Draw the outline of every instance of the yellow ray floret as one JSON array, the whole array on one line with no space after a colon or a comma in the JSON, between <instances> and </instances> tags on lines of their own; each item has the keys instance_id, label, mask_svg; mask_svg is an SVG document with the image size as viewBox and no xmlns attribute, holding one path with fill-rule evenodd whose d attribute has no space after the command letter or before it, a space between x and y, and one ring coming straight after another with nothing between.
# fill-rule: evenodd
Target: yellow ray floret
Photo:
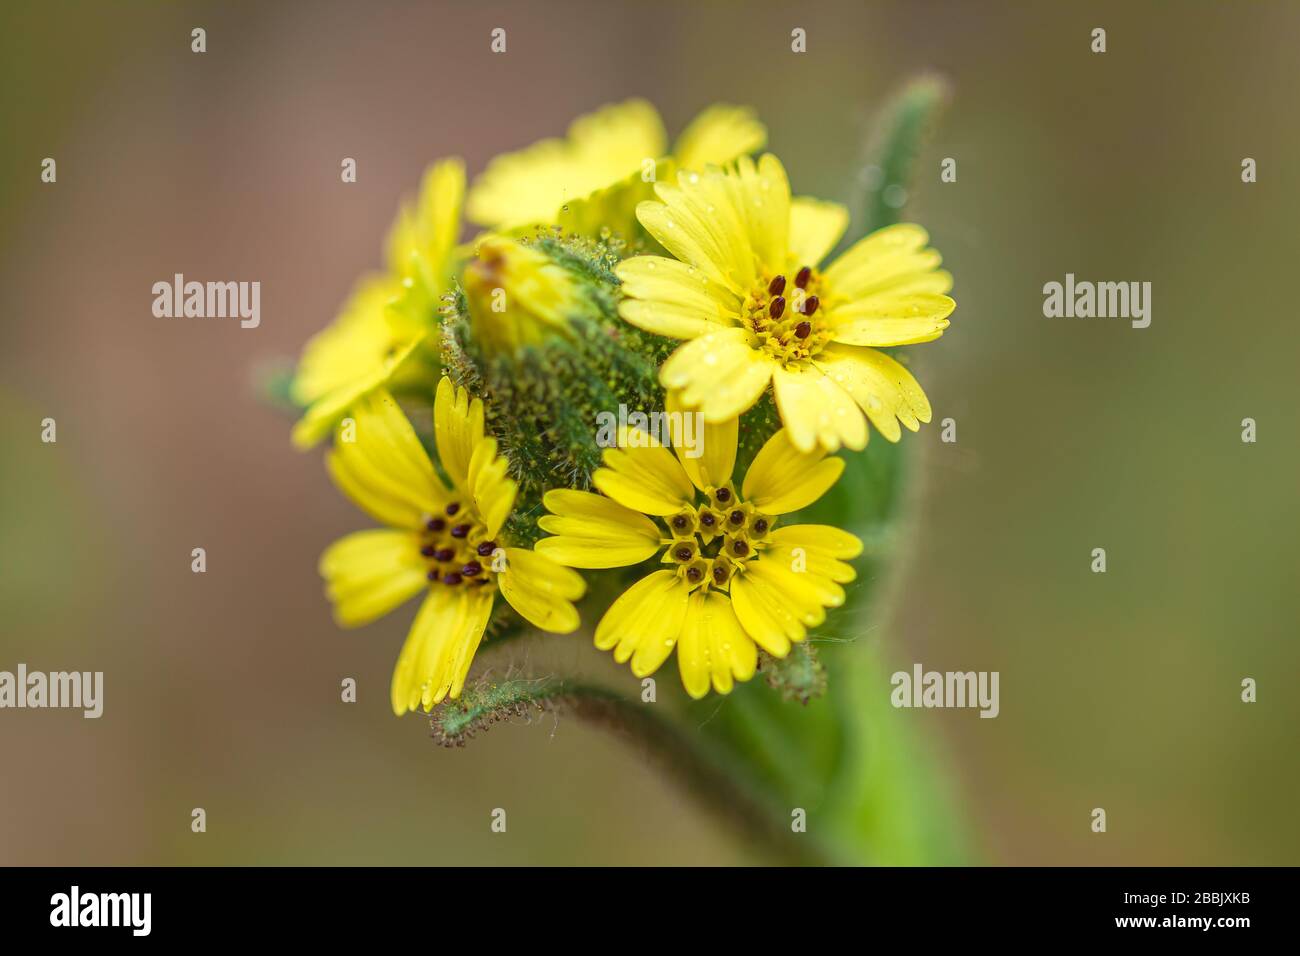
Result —
<instances>
[{"instance_id":1,"label":"yellow ray floret","mask_svg":"<svg viewBox=\"0 0 1300 956\"><path fill-rule=\"evenodd\" d=\"M645 169L662 170L720 164L763 147L767 132L749 109L723 105L710 106L692 121L677 142L671 166L664 163L668 143L662 120L652 105L639 98L603 107L574 121L564 139L545 139L522 150L496 157L476 180L468 197L467 216L485 227L505 229L564 221L578 231L589 231L600 217L616 232L623 218L617 211L632 212L625 199L648 191ZM613 214L599 217L589 207L599 193L599 210ZM584 210L564 210L565 205L585 204Z\"/></svg>"},{"instance_id":2,"label":"yellow ray floret","mask_svg":"<svg viewBox=\"0 0 1300 956\"><path fill-rule=\"evenodd\" d=\"M777 157L767 153L756 164L744 155L731 168L681 172L675 182L656 185L657 200L640 203L636 212L643 227L676 258L640 256L625 260L616 268L626 296L619 312L627 322L650 332L685 341L663 364L660 377L665 387L679 391L684 407L701 410L708 422L726 421L749 409L771 384L783 424L798 451L866 447L869 420L888 440L898 441L901 425L914 431L931 418L930 403L909 371L877 348L929 342L943 334L956 303L947 295L953 283L922 227L910 224L890 226L864 238L824 269L821 262L846 229L847 212L836 204L791 196L786 172Z\"/></svg>"},{"instance_id":3,"label":"yellow ray floret","mask_svg":"<svg viewBox=\"0 0 1300 956\"><path fill-rule=\"evenodd\" d=\"M465 185L464 167L458 159L437 162L426 172L415 204L402 207L387 238L388 271L365 278L359 283L335 321L306 344L293 387L293 398L307 409L292 433L293 442L302 449L318 444L361 398L380 387L406 387L421 380L420 361L433 361L436 370L436 347L429 347L436 327L441 297L451 289L454 251L459 232Z\"/></svg>"},{"instance_id":4,"label":"yellow ray floret","mask_svg":"<svg viewBox=\"0 0 1300 956\"><path fill-rule=\"evenodd\" d=\"M601 493L555 489L543 497L549 513L538 524L551 536L538 541L535 552L570 567L595 569L635 565L662 553L662 568L646 575L615 600L597 626L594 642L642 678L655 672L676 649L682 683L691 697L703 697L712 689L723 694L754 675L759 647L780 658L824 620L825 609L844 603L843 584L854 579L854 569L845 562L861 553L859 539L837 528L818 525L777 526L781 516L814 502L840 477L844 463L821 450L798 451L786 430L778 431L756 455L738 492L732 480L736 452L737 421L706 423L699 457L690 457L677 445L671 450L646 433L622 429L618 447L607 450L592 482ZM670 394L669 412L681 412L679 398Z\"/></svg>"},{"instance_id":5,"label":"yellow ray floret","mask_svg":"<svg viewBox=\"0 0 1300 956\"><path fill-rule=\"evenodd\" d=\"M341 423L326 461L331 475L344 494L385 528L355 532L334 543L323 554L319 566L339 625L355 627L377 619L423 591L425 597L398 658L392 681L392 708L399 715L419 707L427 710L447 697L459 697L498 593L524 618L545 632L568 633L579 627L578 614L573 604L586 590L581 576L544 556L506 543L502 532L518 492L492 437L484 434L483 404L442 378L434 403L435 443L449 485L438 475L417 435L394 399L381 388L358 402L350 421Z\"/></svg>"}]
</instances>

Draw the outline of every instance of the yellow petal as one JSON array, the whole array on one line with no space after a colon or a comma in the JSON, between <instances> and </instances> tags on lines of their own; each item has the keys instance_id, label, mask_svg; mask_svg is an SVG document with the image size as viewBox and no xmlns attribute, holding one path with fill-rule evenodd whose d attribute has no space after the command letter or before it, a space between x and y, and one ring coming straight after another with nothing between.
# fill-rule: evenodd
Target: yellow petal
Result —
<instances>
[{"instance_id":1,"label":"yellow petal","mask_svg":"<svg viewBox=\"0 0 1300 956\"><path fill-rule=\"evenodd\" d=\"M845 468L841 458L827 457L825 451L819 448L804 453L793 445L788 429L781 429L770 438L758 452L748 470L742 488L743 497L760 511L769 515L780 515L803 508L817 500L837 481Z\"/></svg>"},{"instance_id":2,"label":"yellow petal","mask_svg":"<svg viewBox=\"0 0 1300 956\"><path fill-rule=\"evenodd\" d=\"M689 171L679 172L676 183L662 182L656 184L655 191L661 203L646 202L637 207L638 218L647 231L677 258L695 267L715 283L740 296L753 285L757 274L755 256L745 203L750 200L741 192L736 174L725 174L714 167L703 172Z\"/></svg>"},{"instance_id":3,"label":"yellow petal","mask_svg":"<svg viewBox=\"0 0 1300 956\"><path fill-rule=\"evenodd\" d=\"M799 368L776 368L773 377L774 393L783 424L789 432L792 443L801 450L810 451L818 445L831 452L843 446L855 450L864 449L868 436L865 418L847 391L816 366Z\"/></svg>"},{"instance_id":4,"label":"yellow petal","mask_svg":"<svg viewBox=\"0 0 1300 956\"><path fill-rule=\"evenodd\" d=\"M747 565L749 576L769 586L772 592L780 595L788 607L799 616L801 623L808 627L816 627L824 621L824 608L841 606L845 599L845 592L840 585L828 578L809 570L801 563L774 560L768 551L762 558Z\"/></svg>"},{"instance_id":5,"label":"yellow petal","mask_svg":"<svg viewBox=\"0 0 1300 956\"><path fill-rule=\"evenodd\" d=\"M373 529L350 534L333 543L321 556L319 570L326 583L327 596L334 606L334 618L342 627L356 627L377 619L403 603L426 587L426 564L419 552L419 537L411 532L385 529Z\"/></svg>"},{"instance_id":6,"label":"yellow petal","mask_svg":"<svg viewBox=\"0 0 1300 956\"><path fill-rule=\"evenodd\" d=\"M402 209L389 234L386 252L390 270L394 274L406 278L420 278L435 293L444 292L450 283L450 261L460 233L466 179L464 164L459 158L449 158L432 164L425 172L415 206ZM427 268L429 275L419 274Z\"/></svg>"},{"instance_id":7,"label":"yellow petal","mask_svg":"<svg viewBox=\"0 0 1300 956\"><path fill-rule=\"evenodd\" d=\"M673 151L675 157L683 167L701 169L708 165L724 166L741 155L757 151L765 146L767 135L766 129L749 108L716 104L701 112L679 136Z\"/></svg>"},{"instance_id":8,"label":"yellow petal","mask_svg":"<svg viewBox=\"0 0 1300 956\"><path fill-rule=\"evenodd\" d=\"M930 422L932 410L926 395L909 371L890 356L872 349L832 344L813 359L817 367L844 389L865 412L879 431L890 441L898 441L901 435L898 422L916 432L921 422Z\"/></svg>"},{"instance_id":9,"label":"yellow petal","mask_svg":"<svg viewBox=\"0 0 1300 956\"><path fill-rule=\"evenodd\" d=\"M422 703L426 710L442 699L441 689L447 675L451 681L447 695L456 700L460 695L474 656L490 618L494 597L488 590L479 588L466 590L464 599L467 606L465 617L466 623L460 640L450 661L446 675L435 681L433 693L424 693Z\"/></svg>"},{"instance_id":10,"label":"yellow petal","mask_svg":"<svg viewBox=\"0 0 1300 956\"><path fill-rule=\"evenodd\" d=\"M741 157L736 164L736 174L728 181L734 201L741 210L746 220L749 243L758 259L770 272L777 272L788 263L791 195L789 184L785 169L777 157L769 153L763 155L756 164L748 157Z\"/></svg>"},{"instance_id":11,"label":"yellow petal","mask_svg":"<svg viewBox=\"0 0 1300 956\"><path fill-rule=\"evenodd\" d=\"M560 489L547 492L542 502L553 513L538 519L539 528L555 536L543 539L534 547L536 551L563 565L584 568L610 568L639 563L653 555L661 546L659 528L641 513L633 511L604 496L581 491Z\"/></svg>"},{"instance_id":12,"label":"yellow petal","mask_svg":"<svg viewBox=\"0 0 1300 956\"><path fill-rule=\"evenodd\" d=\"M468 483L477 510L482 519L489 537L495 537L512 510L517 496L518 484L507 475L508 463L505 457L496 454L497 444L494 438L486 437L480 440L470 461Z\"/></svg>"},{"instance_id":13,"label":"yellow petal","mask_svg":"<svg viewBox=\"0 0 1300 956\"><path fill-rule=\"evenodd\" d=\"M376 520L394 527L413 528L421 524L424 515L439 510L447 500L447 492L436 475L412 427L393 398L382 390L364 400L354 413L352 427L342 425L326 461L329 472L342 491Z\"/></svg>"},{"instance_id":14,"label":"yellow petal","mask_svg":"<svg viewBox=\"0 0 1300 956\"><path fill-rule=\"evenodd\" d=\"M936 250L926 248L928 236L924 229L914 224L904 223L886 227L859 240L825 270L823 278L830 299L851 301L884 292L934 273L943 260ZM944 273L949 284L948 288L929 286L936 292L948 292L951 279Z\"/></svg>"},{"instance_id":15,"label":"yellow petal","mask_svg":"<svg viewBox=\"0 0 1300 956\"><path fill-rule=\"evenodd\" d=\"M661 516L675 513L694 500L693 486L676 457L652 436L636 429L622 428L619 435L619 447L607 449L603 454L604 468L597 469L592 478L593 484L616 502L644 514Z\"/></svg>"},{"instance_id":16,"label":"yellow petal","mask_svg":"<svg viewBox=\"0 0 1300 956\"><path fill-rule=\"evenodd\" d=\"M783 564L787 567L794 568L799 567L811 574L815 574L830 581L841 584L853 581L856 577L856 572L852 566L833 557L826 551L811 547L797 547L770 546L763 553L763 559Z\"/></svg>"},{"instance_id":17,"label":"yellow petal","mask_svg":"<svg viewBox=\"0 0 1300 956\"><path fill-rule=\"evenodd\" d=\"M631 324L651 332L673 338L689 339L732 324L739 315L739 301L734 294L712 282L699 270L688 264L657 256L636 256L621 263L615 270L628 297L620 305L620 315Z\"/></svg>"},{"instance_id":18,"label":"yellow petal","mask_svg":"<svg viewBox=\"0 0 1300 956\"><path fill-rule=\"evenodd\" d=\"M578 628L580 622L578 612L571 602L580 598L585 592L585 584L580 575L555 563L543 555L519 548L506 548L507 570L496 578L503 596L516 611L536 627L552 633L569 633Z\"/></svg>"},{"instance_id":19,"label":"yellow petal","mask_svg":"<svg viewBox=\"0 0 1300 956\"><path fill-rule=\"evenodd\" d=\"M828 202L806 197L795 197L790 203L789 250L789 264L795 270L805 265L816 267L841 238L847 226L849 217L847 209L838 203Z\"/></svg>"},{"instance_id":20,"label":"yellow petal","mask_svg":"<svg viewBox=\"0 0 1300 956\"><path fill-rule=\"evenodd\" d=\"M678 442L677 455L690 480L701 492L723 486L730 481L736 458L739 420L734 418L718 423L702 423L702 417L688 420L685 416L701 414L683 407L679 391L669 391L666 403L667 413L681 423L674 437ZM694 445L686 441L687 436L694 437Z\"/></svg>"},{"instance_id":21,"label":"yellow petal","mask_svg":"<svg viewBox=\"0 0 1300 956\"><path fill-rule=\"evenodd\" d=\"M673 570L655 571L634 584L612 604L599 623L595 635L595 646L602 650L614 649L616 662L626 663L639 646L646 642L676 642L685 614L689 589Z\"/></svg>"},{"instance_id":22,"label":"yellow petal","mask_svg":"<svg viewBox=\"0 0 1300 956\"><path fill-rule=\"evenodd\" d=\"M701 624L702 608L707 594L701 589L690 596L687 613L681 630L677 647L678 666L684 688L693 699L700 699L706 696L710 689L712 674L710 655L711 645Z\"/></svg>"},{"instance_id":23,"label":"yellow petal","mask_svg":"<svg viewBox=\"0 0 1300 956\"><path fill-rule=\"evenodd\" d=\"M729 693L735 680L746 681L752 677L756 669L757 655L755 644L741 626L727 597L718 591L700 591L692 594L677 649L679 669L685 690L693 698L700 699L708 693L710 685L721 694Z\"/></svg>"},{"instance_id":24,"label":"yellow petal","mask_svg":"<svg viewBox=\"0 0 1300 956\"><path fill-rule=\"evenodd\" d=\"M639 168L643 160L659 158L666 152L667 138L657 111L646 101L637 99L604 107L573 122L564 140L548 139L516 152L502 155L491 161L475 182L468 199L467 214L471 220L486 226L553 222L565 201L584 198L595 191L611 186Z\"/></svg>"},{"instance_id":25,"label":"yellow petal","mask_svg":"<svg viewBox=\"0 0 1300 956\"><path fill-rule=\"evenodd\" d=\"M737 416L754 405L771 379L774 365L767 355L749 346L746 331L740 328L728 328L702 336L682 345L665 361L660 371L661 382L667 388L681 391L680 400L685 407L703 410L707 422L724 422Z\"/></svg>"},{"instance_id":26,"label":"yellow petal","mask_svg":"<svg viewBox=\"0 0 1300 956\"><path fill-rule=\"evenodd\" d=\"M398 285L390 275L370 274L359 280L333 322L307 341L294 379L292 390L294 400L303 405L310 405L337 389L346 386L379 368L394 344L386 315L387 305L398 293Z\"/></svg>"},{"instance_id":27,"label":"yellow petal","mask_svg":"<svg viewBox=\"0 0 1300 956\"><path fill-rule=\"evenodd\" d=\"M422 604L398 658L391 685L391 701L394 712L399 716L418 707L428 710L448 696L458 697L491 612L493 595L491 591L446 587L434 588Z\"/></svg>"},{"instance_id":28,"label":"yellow petal","mask_svg":"<svg viewBox=\"0 0 1300 956\"><path fill-rule=\"evenodd\" d=\"M466 389L454 388L449 378L443 377L439 383L435 399L434 415L435 437L439 457L450 478L461 489L467 489L470 462L474 451L484 436L484 412L481 400L476 398L471 401Z\"/></svg>"},{"instance_id":29,"label":"yellow petal","mask_svg":"<svg viewBox=\"0 0 1300 956\"><path fill-rule=\"evenodd\" d=\"M885 347L928 342L938 338L949 325L948 317L955 308L955 302L949 296L930 293L912 293L898 296L877 296L831 307L826 318L832 341L849 345Z\"/></svg>"},{"instance_id":30,"label":"yellow petal","mask_svg":"<svg viewBox=\"0 0 1300 956\"><path fill-rule=\"evenodd\" d=\"M699 621L700 631L707 641L710 676L714 690L722 694L730 693L735 681L747 681L753 677L757 664L757 648L751 637L745 632L735 614L731 601L719 592L710 591L704 603Z\"/></svg>"},{"instance_id":31,"label":"yellow petal","mask_svg":"<svg viewBox=\"0 0 1300 956\"><path fill-rule=\"evenodd\" d=\"M422 333L403 342L393 338L388 331L383 339L354 337L350 334L334 334L337 330L324 331L325 340L309 343L310 360L305 356L299 375L295 382L295 394L300 398L313 393L312 403L294 427L291 438L295 447L304 450L314 446L330 433L341 419L364 398L390 382L398 382L418 368L428 336ZM328 353L346 351L347 361L342 361Z\"/></svg>"},{"instance_id":32,"label":"yellow petal","mask_svg":"<svg viewBox=\"0 0 1300 956\"><path fill-rule=\"evenodd\" d=\"M737 618L747 634L761 647L775 657L784 658L789 652L792 640L801 640L806 634L796 617L773 603L763 587L752 580L748 574L742 572L731 579L730 586L731 604Z\"/></svg>"},{"instance_id":33,"label":"yellow petal","mask_svg":"<svg viewBox=\"0 0 1300 956\"><path fill-rule=\"evenodd\" d=\"M769 540L775 545L785 548L803 548L807 553L819 552L834 558L848 560L856 557L862 553L863 547L862 542L855 536L834 526L818 525L794 525L778 527L770 533Z\"/></svg>"}]
</instances>

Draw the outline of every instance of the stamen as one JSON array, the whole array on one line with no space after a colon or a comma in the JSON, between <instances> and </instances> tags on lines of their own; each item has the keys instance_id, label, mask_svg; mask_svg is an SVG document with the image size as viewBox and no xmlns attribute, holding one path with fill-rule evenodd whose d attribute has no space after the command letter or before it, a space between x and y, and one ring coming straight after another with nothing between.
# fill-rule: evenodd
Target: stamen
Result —
<instances>
[{"instance_id":1,"label":"stamen","mask_svg":"<svg viewBox=\"0 0 1300 956\"><path fill-rule=\"evenodd\" d=\"M724 503L730 500L731 496L730 490L724 487L716 490L715 495L717 500Z\"/></svg>"},{"instance_id":2,"label":"stamen","mask_svg":"<svg viewBox=\"0 0 1300 956\"><path fill-rule=\"evenodd\" d=\"M468 524L462 524L452 528L450 533L453 538L466 538L472 527Z\"/></svg>"},{"instance_id":3,"label":"stamen","mask_svg":"<svg viewBox=\"0 0 1300 956\"><path fill-rule=\"evenodd\" d=\"M445 528L446 522L441 518L433 518L428 521L426 526L428 531L435 532L440 532Z\"/></svg>"},{"instance_id":4,"label":"stamen","mask_svg":"<svg viewBox=\"0 0 1300 956\"><path fill-rule=\"evenodd\" d=\"M779 295L772 299L769 306L769 314L772 319L778 319L783 315L786 304L785 298Z\"/></svg>"},{"instance_id":5,"label":"stamen","mask_svg":"<svg viewBox=\"0 0 1300 956\"><path fill-rule=\"evenodd\" d=\"M784 275L778 275L769 283L768 291L771 296L781 296L786 286L786 280Z\"/></svg>"},{"instance_id":6,"label":"stamen","mask_svg":"<svg viewBox=\"0 0 1300 956\"><path fill-rule=\"evenodd\" d=\"M687 525L687 519L682 515L673 516L671 523L676 530L683 530Z\"/></svg>"},{"instance_id":7,"label":"stamen","mask_svg":"<svg viewBox=\"0 0 1300 956\"><path fill-rule=\"evenodd\" d=\"M684 546L676 548L673 555L680 561L688 561L692 556L692 552L691 548Z\"/></svg>"},{"instance_id":8,"label":"stamen","mask_svg":"<svg viewBox=\"0 0 1300 956\"><path fill-rule=\"evenodd\" d=\"M453 516L459 511L460 505L457 503L453 502L446 507L446 514L449 516Z\"/></svg>"},{"instance_id":9,"label":"stamen","mask_svg":"<svg viewBox=\"0 0 1300 956\"><path fill-rule=\"evenodd\" d=\"M764 518L758 518L754 523L753 527L756 534L760 535L765 534L769 527L769 522Z\"/></svg>"},{"instance_id":10,"label":"stamen","mask_svg":"<svg viewBox=\"0 0 1300 956\"><path fill-rule=\"evenodd\" d=\"M435 551L433 555L434 559L440 562L447 562L452 560L455 556L455 550L448 548L443 548Z\"/></svg>"},{"instance_id":11,"label":"stamen","mask_svg":"<svg viewBox=\"0 0 1300 956\"><path fill-rule=\"evenodd\" d=\"M795 279L795 286L800 289L805 289L811 277L811 271L810 267L804 266L798 272Z\"/></svg>"},{"instance_id":12,"label":"stamen","mask_svg":"<svg viewBox=\"0 0 1300 956\"><path fill-rule=\"evenodd\" d=\"M726 582L727 578L727 572L723 567L715 565L712 572L712 576L715 582L720 585Z\"/></svg>"},{"instance_id":13,"label":"stamen","mask_svg":"<svg viewBox=\"0 0 1300 956\"><path fill-rule=\"evenodd\" d=\"M743 557L748 554L749 548L745 542L741 540L736 540L732 546L733 553L734 553L738 556Z\"/></svg>"},{"instance_id":14,"label":"stamen","mask_svg":"<svg viewBox=\"0 0 1300 956\"><path fill-rule=\"evenodd\" d=\"M495 542L489 541L480 543L477 547L477 554L484 557L492 555L497 546Z\"/></svg>"},{"instance_id":15,"label":"stamen","mask_svg":"<svg viewBox=\"0 0 1300 956\"><path fill-rule=\"evenodd\" d=\"M807 321L802 321L795 327L795 335L800 339L806 339L811 333L811 323Z\"/></svg>"},{"instance_id":16,"label":"stamen","mask_svg":"<svg viewBox=\"0 0 1300 956\"><path fill-rule=\"evenodd\" d=\"M442 580L444 584L451 586L460 584L462 580L462 576L456 572L449 572L443 576Z\"/></svg>"},{"instance_id":17,"label":"stamen","mask_svg":"<svg viewBox=\"0 0 1300 956\"><path fill-rule=\"evenodd\" d=\"M740 525L744 523L745 515L743 511L740 510L736 510L730 513L729 518L730 522L735 525Z\"/></svg>"},{"instance_id":18,"label":"stamen","mask_svg":"<svg viewBox=\"0 0 1300 956\"><path fill-rule=\"evenodd\" d=\"M420 552L423 557L430 558L434 557L436 549L432 545L428 545L421 548Z\"/></svg>"},{"instance_id":19,"label":"stamen","mask_svg":"<svg viewBox=\"0 0 1300 956\"><path fill-rule=\"evenodd\" d=\"M815 294L806 299L803 310L804 314L811 317L817 310L819 305L819 299Z\"/></svg>"},{"instance_id":20,"label":"stamen","mask_svg":"<svg viewBox=\"0 0 1300 956\"><path fill-rule=\"evenodd\" d=\"M702 576L702 571L697 567L692 566L687 569L686 574L687 578L693 582L698 582Z\"/></svg>"},{"instance_id":21,"label":"stamen","mask_svg":"<svg viewBox=\"0 0 1300 956\"><path fill-rule=\"evenodd\" d=\"M716 520L713 514L709 512L703 512L700 516L700 524L711 529L715 524Z\"/></svg>"},{"instance_id":22,"label":"stamen","mask_svg":"<svg viewBox=\"0 0 1300 956\"><path fill-rule=\"evenodd\" d=\"M465 577L474 577L483 571L482 567L480 563L476 561L471 561L462 567L461 572Z\"/></svg>"}]
</instances>

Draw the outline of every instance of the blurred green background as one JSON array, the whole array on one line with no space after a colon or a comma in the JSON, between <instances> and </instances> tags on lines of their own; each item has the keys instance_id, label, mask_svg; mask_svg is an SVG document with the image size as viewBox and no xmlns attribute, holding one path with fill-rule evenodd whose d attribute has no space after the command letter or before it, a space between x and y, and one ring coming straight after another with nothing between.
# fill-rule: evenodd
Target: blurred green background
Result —
<instances>
[{"instance_id":1,"label":"blurred green background","mask_svg":"<svg viewBox=\"0 0 1300 956\"><path fill-rule=\"evenodd\" d=\"M890 711L882 717L936 757L966 859L995 863L1272 864L1300 862L1297 786L1297 486L1296 332L1287 280L1300 203L1295 4L802 3L8 4L0 15L4 149L0 165L0 668L104 670L105 716L94 722L68 711L0 711L0 863L760 863L768 857L697 806L642 750L563 714L498 726L458 751L436 747L421 719L394 720L386 703L390 669L413 608L357 633L333 627L314 566L324 545L367 521L330 486L318 457L290 449L287 419L259 401L255 376L328 320L360 271L379 264L381 237L428 160L459 153L476 172L493 154L560 133L577 113L636 94L658 105L672 133L712 100L756 106L798 192L849 200L860 185L865 131L892 90L925 70L943 74L954 96L920 159L909 217L925 224L956 278L954 324L939 342L912 351L937 422L909 437L908 528L875 597L876 624L852 634L885 663L862 708L879 708L891 669L1000 670L1001 716L981 721L973 711ZM173 275L262 282L262 325L153 319L150 285ZM1153 282L1153 324L1043 318L1041 286L1069 272L1086 279ZM633 694L635 680L574 636L525 645L533 667L586 670ZM507 55L489 53L489 30L508 29ZM339 183L342 157L358 159L359 183ZM484 653L479 668L504 673L511 655ZM39 182L43 157L58 159L58 185ZM1092 548L1107 548L1109 573L1089 573ZM508 834L489 832L494 807L509 809ZM941 158L957 158L958 182L939 183ZM358 680L359 703L339 702L341 679ZM208 573L190 573L190 550L207 548ZM208 30L208 53L190 53L192 27ZM40 443L42 418L58 420L58 444ZM1245 676L1259 681L1259 703L1239 702ZM940 443L938 420L956 419L958 442ZM1107 809L1108 834L1091 834L1089 812ZM1258 160L1259 182L1240 182L1242 157ZM1108 53L1090 53L1090 30L1107 29ZM1239 441L1244 416L1258 420L1258 443ZM202 806L209 832L190 833L190 808ZM789 52L793 27L807 30L808 53Z\"/></svg>"}]
</instances>

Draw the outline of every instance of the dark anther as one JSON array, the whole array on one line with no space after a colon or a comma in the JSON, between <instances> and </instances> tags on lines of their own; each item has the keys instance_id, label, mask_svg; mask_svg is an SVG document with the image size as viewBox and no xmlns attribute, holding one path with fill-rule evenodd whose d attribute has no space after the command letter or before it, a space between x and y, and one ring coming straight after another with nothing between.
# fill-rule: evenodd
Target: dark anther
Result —
<instances>
[{"instance_id":1,"label":"dark anther","mask_svg":"<svg viewBox=\"0 0 1300 956\"><path fill-rule=\"evenodd\" d=\"M672 518L672 526L677 530L683 530L687 525L687 519L682 515L678 515Z\"/></svg>"},{"instance_id":2,"label":"dark anther","mask_svg":"<svg viewBox=\"0 0 1300 956\"><path fill-rule=\"evenodd\" d=\"M730 500L731 496L730 490L724 487L716 490L716 499L720 502L724 503Z\"/></svg>"},{"instance_id":3,"label":"dark anther","mask_svg":"<svg viewBox=\"0 0 1300 956\"><path fill-rule=\"evenodd\" d=\"M460 507L458 503L453 502L446 507L446 514L449 516L454 516L458 512Z\"/></svg>"},{"instance_id":4,"label":"dark anther","mask_svg":"<svg viewBox=\"0 0 1300 956\"><path fill-rule=\"evenodd\" d=\"M436 550L432 545L422 547L420 551L421 555L427 558L433 558Z\"/></svg>"},{"instance_id":5,"label":"dark anther","mask_svg":"<svg viewBox=\"0 0 1300 956\"><path fill-rule=\"evenodd\" d=\"M742 557L748 554L749 549L747 544L744 541L738 540L733 543L732 549L735 554Z\"/></svg>"},{"instance_id":6,"label":"dark anther","mask_svg":"<svg viewBox=\"0 0 1300 956\"><path fill-rule=\"evenodd\" d=\"M689 567L686 572L687 577L693 582L699 581L702 575L701 570L697 567Z\"/></svg>"},{"instance_id":7,"label":"dark anther","mask_svg":"<svg viewBox=\"0 0 1300 956\"><path fill-rule=\"evenodd\" d=\"M814 295L808 297L805 302L803 310L804 314L811 317L817 310L819 305L819 298Z\"/></svg>"},{"instance_id":8,"label":"dark anther","mask_svg":"<svg viewBox=\"0 0 1300 956\"><path fill-rule=\"evenodd\" d=\"M427 572L427 579L430 581L434 581L438 580L439 572L435 569Z\"/></svg>"},{"instance_id":9,"label":"dark anther","mask_svg":"<svg viewBox=\"0 0 1300 956\"><path fill-rule=\"evenodd\" d=\"M763 518L759 518L754 523L753 527L755 532L760 535L764 534L768 529L769 525L767 520Z\"/></svg>"},{"instance_id":10,"label":"dark anther","mask_svg":"<svg viewBox=\"0 0 1300 956\"><path fill-rule=\"evenodd\" d=\"M795 286L800 289L805 289L811 277L811 271L810 267L804 266L798 272L795 279Z\"/></svg>"},{"instance_id":11,"label":"dark anther","mask_svg":"<svg viewBox=\"0 0 1300 956\"><path fill-rule=\"evenodd\" d=\"M769 314L772 319L778 319L783 315L786 304L784 297L778 296L771 300L769 307Z\"/></svg>"},{"instance_id":12,"label":"dark anther","mask_svg":"<svg viewBox=\"0 0 1300 956\"><path fill-rule=\"evenodd\" d=\"M446 522L440 518L433 518L428 521L426 526L429 531L434 532L440 532L445 528Z\"/></svg>"},{"instance_id":13,"label":"dark anther","mask_svg":"<svg viewBox=\"0 0 1300 956\"><path fill-rule=\"evenodd\" d=\"M471 529L470 524L462 524L452 528L450 533L453 538L465 538Z\"/></svg>"},{"instance_id":14,"label":"dark anther","mask_svg":"<svg viewBox=\"0 0 1300 956\"><path fill-rule=\"evenodd\" d=\"M483 570L481 564L476 561L471 561L462 567L461 572L465 577L473 577L479 574Z\"/></svg>"},{"instance_id":15,"label":"dark anther","mask_svg":"<svg viewBox=\"0 0 1300 956\"><path fill-rule=\"evenodd\" d=\"M739 525L743 524L745 517L744 512L740 510L736 510L730 513L729 518L730 522L735 525Z\"/></svg>"},{"instance_id":16,"label":"dark anther","mask_svg":"<svg viewBox=\"0 0 1300 956\"><path fill-rule=\"evenodd\" d=\"M771 296L780 296L783 292L785 288L786 282L784 275L778 275L769 283L768 291Z\"/></svg>"},{"instance_id":17,"label":"dark anther","mask_svg":"<svg viewBox=\"0 0 1300 956\"><path fill-rule=\"evenodd\" d=\"M447 585L456 585L461 583L462 579L461 575L456 572L449 572L442 577L443 583Z\"/></svg>"},{"instance_id":18,"label":"dark anther","mask_svg":"<svg viewBox=\"0 0 1300 956\"><path fill-rule=\"evenodd\" d=\"M491 541L487 541L479 544L476 549L479 556L490 556L496 549L496 543Z\"/></svg>"},{"instance_id":19,"label":"dark anther","mask_svg":"<svg viewBox=\"0 0 1300 956\"><path fill-rule=\"evenodd\" d=\"M692 556L692 550L688 547L683 546L676 549L674 553L675 557L680 561L688 561Z\"/></svg>"},{"instance_id":20,"label":"dark anther","mask_svg":"<svg viewBox=\"0 0 1300 956\"><path fill-rule=\"evenodd\" d=\"M811 334L811 323L807 321L802 321L796 326L795 335L800 339L805 339Z\"/></svg>"},{"instance_id":21,"label":"dark anther","mask_svg":"<svg viewBox=\"0 0 1300 956\"><path fill-rule=\"evenodd\" d=\"M705 512L700 515L700 523L706 527L712 528L715 523L715 519L712 513Z\"/></svg>"},{"instance_id":22,"label":"dark anther","mask_svg":"<svg viewBox=\"0 0 1300 956\"><path fill-rule=\"evenodd\" d=\"M451 561L455 556L455 550L448 548L443 548L435 551L433 555L434 559L440 562L444 562Z\"/></svg>"},{"instance_id":23,"label":"dark anther","mask_svg":"<svg viewBox=\"0 0 1300 956\"><path fill-rule=\"evenodd\" d=\"M722 567L715 565L712 571L712 576L715 582L720 585L726 582L727 578L726 570Z\"/></svg>"}]
</instances>

